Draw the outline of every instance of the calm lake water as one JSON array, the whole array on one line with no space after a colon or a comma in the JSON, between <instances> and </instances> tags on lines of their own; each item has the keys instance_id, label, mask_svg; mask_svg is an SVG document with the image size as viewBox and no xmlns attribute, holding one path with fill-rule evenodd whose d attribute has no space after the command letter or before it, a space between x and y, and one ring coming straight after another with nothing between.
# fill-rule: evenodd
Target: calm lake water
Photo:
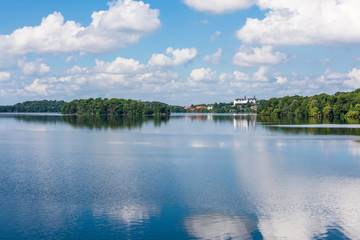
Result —
<instances>
[{"instance_id":1,"label":"calm lake water","mask_svg":"<svg viewBox=\"0 0 360 240\"><path fill-rule=\"evenodd\" d=\"M0 114L0 239L302 239L360 239L360 126L358 122L327 122L262 119L253 115L174 115L169 118L156 119L152 118L131 119L82 116Z\"/></svg>"}]
</instances>

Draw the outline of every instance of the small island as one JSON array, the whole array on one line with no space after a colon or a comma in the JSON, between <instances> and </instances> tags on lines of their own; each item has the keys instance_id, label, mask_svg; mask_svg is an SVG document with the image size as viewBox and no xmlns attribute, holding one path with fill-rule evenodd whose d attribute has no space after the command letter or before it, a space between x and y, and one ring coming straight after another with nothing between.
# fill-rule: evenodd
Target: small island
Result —
<instances>
[{"instance_id":1,"label":"small island","mask_svg":"<svg viewBox=\"0 0 360 240\"><path fill-rule=\"evenodd\" d=\"M114 98L110 99L104 98L97 98L95 99L91 98L87 99L74 100L68 103L64 104L61 110L61 114L76 114L99 115L124 115L128 116L139 115L170 115L170 110L169 105L159 102L144 102L135 100L127 99L120 99Z\"/></svg>"}]
</instances>

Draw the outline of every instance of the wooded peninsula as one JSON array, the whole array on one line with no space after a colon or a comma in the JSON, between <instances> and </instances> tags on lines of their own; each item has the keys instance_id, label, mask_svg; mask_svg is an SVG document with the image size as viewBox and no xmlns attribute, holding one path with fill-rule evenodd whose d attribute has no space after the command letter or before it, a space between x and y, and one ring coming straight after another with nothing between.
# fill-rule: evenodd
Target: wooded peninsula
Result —
<instances>
[{"instance_id":1,"label":"wooded peninsula","mask_svg":"<svg viewBox=\"0 0 360 240\"><path fill-rule=\"evenodd\" d=\"M22 103L18 103L14 105L2 106L0 106L0 112L30 112L34 113L37 112L42 113L44 112L57 113L61 112L61 108L64 106L65 102L63 101L49 100L51 101L45 100L41 100L43 101L27 101Z\"/></svg>"},{"instance_id":2,"label":"wooded peninsula","mask_svg":"<svg viewBox=\"0 0 360 240\"><path fill-rule=\"evenodd\" d=\"M333 95L324 94L316 95L310 97L294 96L290 97L288 96L280 98L272 98L265 101L261 101L257 111L258 114L266 116L279 117L318 118L360 118L360 88L352 92L338 92Z\"/></svg>"}]
</instances>

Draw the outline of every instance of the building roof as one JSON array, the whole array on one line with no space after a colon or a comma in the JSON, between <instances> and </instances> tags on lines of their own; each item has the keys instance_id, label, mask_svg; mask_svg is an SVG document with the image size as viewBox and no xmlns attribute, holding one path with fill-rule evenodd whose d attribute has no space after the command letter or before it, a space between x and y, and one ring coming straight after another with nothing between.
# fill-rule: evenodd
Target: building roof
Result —
<instances>
[{"instance_id":1,"label":"building roof","mask_svg":"<svg viewBox=\"0 0 360 240\"><path fill-rule=\"evenodd\" d=\"M243 99L239 98L235 99L235 101L239 101L252 100L257 100L255 95L253 98L247 98L245 95Z\"/></svg>"}]
</instances>

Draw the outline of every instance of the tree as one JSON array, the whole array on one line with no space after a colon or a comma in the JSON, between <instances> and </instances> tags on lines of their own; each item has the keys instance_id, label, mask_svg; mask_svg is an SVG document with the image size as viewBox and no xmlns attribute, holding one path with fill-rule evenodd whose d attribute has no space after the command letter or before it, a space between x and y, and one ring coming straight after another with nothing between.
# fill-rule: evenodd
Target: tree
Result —
<instances>
[{"instance_id":1,"label":"tree","mask_svg":"<svg viewBox=\"0 0 360 240\"><path fill-rule=\"evenodd\" d=\"M333 112L331 107L330 106L326 106L323 110L322 112L324 117L327 118L333 118Z\"/></svg>"},{"instance_id":2,"label":"tree","mask_svg":"<svg viewBox=\"0 0 360 240\"><path fill-rule=\"evenodd\" d=\"M321 112L318 107L314 107L310 109L309 113L309 117L317 118L321 118L322 116Z\"/></svg>"}]
</instances>

